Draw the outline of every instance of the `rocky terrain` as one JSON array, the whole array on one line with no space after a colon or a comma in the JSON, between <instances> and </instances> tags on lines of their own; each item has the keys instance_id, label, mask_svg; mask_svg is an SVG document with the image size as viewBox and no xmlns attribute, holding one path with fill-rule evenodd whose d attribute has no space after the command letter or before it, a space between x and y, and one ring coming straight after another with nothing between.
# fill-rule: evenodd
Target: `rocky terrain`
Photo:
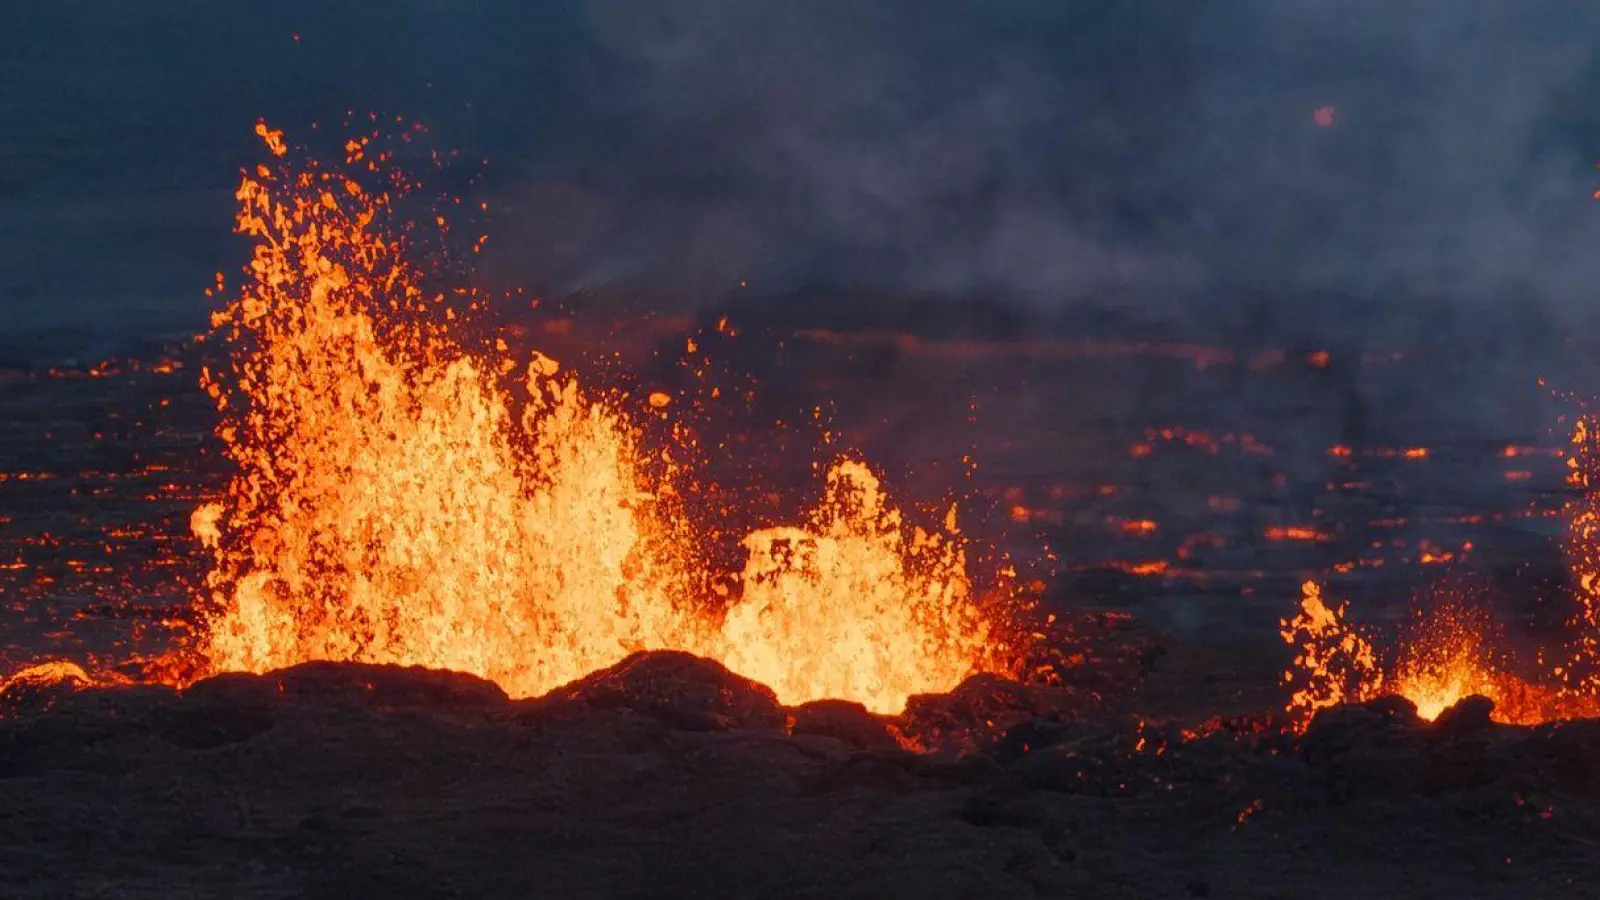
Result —
<instances>
[{"instance_id":1,"label":"rocky terrain","mask_svg":"<svg viewBox=\"0 0 1600 900\"><path fill-rule=\"evenodd\" d=\"M1521 729L1490 724L1485 703L1470 699L1430 726L1400 700L1326 711L1298 738L1257 717L1191 722L1142 720L1087 692L1062 687L1030 689L980 677L948 696L919 697L894 720L833 700L784 709L766 688L684 653L639 654L543 698L513 701L487 681L445 672L317 663L260 676L226 675L187 688L12 684L0 733L0 893L12 897L1131 897L1303 898L1600 896L1599 721Z\"/></svg>"}]
</instances>

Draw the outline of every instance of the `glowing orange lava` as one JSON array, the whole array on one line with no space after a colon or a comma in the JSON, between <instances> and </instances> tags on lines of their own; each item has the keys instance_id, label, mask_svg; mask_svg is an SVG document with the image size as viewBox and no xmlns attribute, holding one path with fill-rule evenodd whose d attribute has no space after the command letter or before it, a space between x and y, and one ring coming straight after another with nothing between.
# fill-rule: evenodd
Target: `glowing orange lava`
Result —
<instances>
[{"instance_id":1,"label":"glowing orange lava","mask_svg":"<svg viewBox=\"0 0 1600 900\"><path fill-rule=\"evenodd\" d=\"M899 710L909 694L927 690L926 685L955 685L972 671L974 663L992 664L990 627L973 604L953 508L941 533L906 527L867 465L848 461L837 464L827 474L827 494L805 529L785 527L757 531L744 540L748 553L741 601L728 612L722 630L723 660L730 668L773 687L779 695L794 702L833 697L856 698L872 709Z\"/></svg>"},{"instance_id":2,"label":"glowing orange lava","mask_svg":"<svg viewBox=\"0 0 1600 900\"><path fill-rule=\"evenodd\" d=\"M699 594L688 545L694 533L675 510L672 450L647 453L619 398L586 390L553 360L535 352L527 362L464 348L457 311L408 258L389 195L310 163L296 172L281 164L248 173L239 189L239 230L257 241L243 288L213 317L212 340L228 351L228 368L201 376L222 417L217 430L236 469L223 502L196 510L190 526L214 557L200 654L202 672L260 671L313 659L413 664L471 672L494 680L514 696L536 695L610 664L638 648L682 649L722 659L733 669L772 686L786 703L837 696L896 713L911 693L949 690L974 671L999 669L991 625L975 603L967 576L965 542L950 519L938 534L906 526L866 464L846 460L828 469L826 497L803 528L772 528L749 535L742 591L723 611ZM353 141L347 163L376 172L387 159ZM277 158L289 153L279 132L257 129Z\"/></svg>"},{"instance_id":3,"label":"glowing orange lava","mask_svg":"<svg viewBox=\"0 0 1600 900\"><path fill-rule=\"evenodd\" d=\"M94 684L100 680L75 663L63 660L52 660L26 667L0 680L0 694L10 688L21 685L45 685L68 683Z\"/></svg>"},{"instance_id":4,"label":"glowing orange lava","mask_svg":"<svg viewBox=\"0 0 1600 900\"><path fill-rule=\"evenodd\" d=\"M1504 677L1489 666L1486 642L1489 624L1485 616L1448 605L1431 613L1426 626L1405 648L1404 653L1388 680L1389 692L1404 696L1416 705L1419 716L1430 721L1465 697L1479 694L1495 701L1494 716L1502 721L1516 721L1518 710L1510 708L1511 695L1502 696L1501 685Z\"/></svg>"},{"instance_id":5,"label":"glowing orange lava","mask_svg":"<svg viewBox=\"0 0 1600 900\"><path fill-rule=\"evenodd\" d=\"M1507 671L1497 662L1491 643L1492 625L1484 611L1445 601L1417 621L1395 660L1384 666L1367 635L1345 619L1346 606L1330 607L1323 602L1318 584L1304 583L1301 610L1294 618L1282 621L1282 637L1298 650L1293 667L1284 673L1284 684L1292 691L1287 712L1303 727L1317 710L1345 702L1361 702L1385 695L1398 695L1413 702L1421 719L1432 720L1465 697L1481 695L1495 703L1491 718L1503 723L1528 724L1595 714L1597 707L1592 700L1547 684L1529 682Z\"/></svg>"},{"instance_id":6,"label":"glowing orange lava","mask_svg":"<svg viewBox=\"0 0 1600 900\"><path fill-rule=\"evenodd\" d=\"M1287 710L1298 720L1306 720L1318 710L1345 702L1357 702L1367 699L1382 686L1383 677L1371 644L1344 620L1346 606L1330 607L1324 603L1319 585L1308 581L1303 584L1300 609L1296 616L1280 621L1280 634L1297 652L1293 668L1284 673L1283 681L1292 692Z\"/></svg>"}]
</instances>

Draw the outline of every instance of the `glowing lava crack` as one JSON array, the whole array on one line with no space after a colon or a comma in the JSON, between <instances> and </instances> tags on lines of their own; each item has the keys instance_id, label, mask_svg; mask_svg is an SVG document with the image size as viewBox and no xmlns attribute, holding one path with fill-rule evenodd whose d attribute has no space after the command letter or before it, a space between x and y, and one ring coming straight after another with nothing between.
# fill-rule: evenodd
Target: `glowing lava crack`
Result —
<instances>
[{"instance_id":1,"label":"glowing lava crack","mask_svg":"<svg viewBox=\"0 0 1600 900\"><path fill-rule=\"evenodd\" d=\"M904 522L867 465L846 459L828 468L824 497L808 522L750 534L741 593L722 609L694 591L693 528L674 514L672 452L647 455L619 400L586 391L554 361L536 353L526 364L510 360L505 346L478 355L463 349L455 307L424 289L424 274L407 256L390 196L309 162L296 172L280 162L289 153L279 133L257 127L280 164L247 174L239 189L238 229L257 241L244 286L214 315L211 341L228 351L228 368L202 375L222 417L217 431L236 470L222 503L198 509L191 525L213 554L206 622L197 648L203 674L235 670L261 672L313 659L403 664L464 671L493 680L515 697L541 694L642 649L680 649L715 658L773 688L786 704L827 697L857 700L875 711L898 712L913 693L948 691L973 672L998 670L1001 649L967 578L965 545L950 516L943 529L923 530ZM387 156L358 140L346 147L354 176L388 175Z\"/></svg>"}]
</instances>

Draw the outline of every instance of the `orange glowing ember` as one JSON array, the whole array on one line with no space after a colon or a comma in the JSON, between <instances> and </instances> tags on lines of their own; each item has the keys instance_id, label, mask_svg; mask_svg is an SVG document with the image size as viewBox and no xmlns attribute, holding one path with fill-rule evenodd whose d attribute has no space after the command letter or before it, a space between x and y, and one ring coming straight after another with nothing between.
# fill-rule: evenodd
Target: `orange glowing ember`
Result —
<instances>
[{"instance_id":1,"label":"orange glowing ember","mask_svg":"<svg viewBox=\"0 0 1600 900\"><path fill-rule=\"evenodd\" d=\"M1293 541L1306 541L1311 542L1325 540L1327 536L1312 527L1302 526L1271 526L1263 530L1263 536L1269 540L1282 542Z\"/></svg>"},{"instance_id":2,"label":"orange glowing ember","mask_svg":"<svg viewBox=\"0 0 1600 900\"><path fill-rule=\"evenodd\" d=\"M258 167L240 185L238 228L257 242L243 288L213 316L212 341L229 351L228 368L201 375L222 416L217 432L237 470L221 503L197 509L190 526L214 557L200 654L202 672L261 671L313 659L412 664L470 672L494 680L514 696L538 695L643 648L683 649L716 658L772 686L786 703L838 696L896 713L911 693L949 690L974 671L997 669L992 627L976 605L967 577L965 545L952 520L938 535L907 526L865 463L844 460L828 470L826 498L804 528L768 529L749 536L742 594L722 611L695 587L708 581L689 563L691 528L675 513L672 451L647 452L619 397L586 389L554 360L536 352L527 360L465 349L458 310L425 286L424 273L408 258L390 195L308 162L302 169ZM388 159L362 143L348 161L374 173ZM289 152L280 134L259 125L258 132L278 158ZM658 417L671 398L650 396Z\"/></svg>"}]
</instances>

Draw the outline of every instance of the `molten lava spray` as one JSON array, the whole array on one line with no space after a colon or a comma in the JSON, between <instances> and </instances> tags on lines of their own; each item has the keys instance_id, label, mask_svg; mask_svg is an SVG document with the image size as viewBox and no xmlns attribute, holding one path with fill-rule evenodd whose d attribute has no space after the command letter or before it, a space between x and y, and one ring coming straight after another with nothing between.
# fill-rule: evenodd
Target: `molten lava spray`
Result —
<instances>
[{"instance_id":1,"label":"molten lava spray","mask_svg":"<svg viewBox=\"0 0 1600 900\"><path fill-rule=\"evenodd\" d=\"M1481 695L1495 702L1494 716L1502 721L1520 721L1531 716L1520 708L1520 694L1513 689L1516 682L1494 666L1489 639L1492 624L1482 611L1448 603L1430 611L1422 627L1404 647L1402 656L1389 677L1388 691L1410 699L1423 719L1433 720L1446 709L1468 696Z\"/></svg>"},{"instance_id":2,"label":"molten lava spray","mask_svg":"<svg viewBox=\"0 0 1600 900\"><path fill-rule=\"evenodd\" d=\"M1450 598L1435 602L1426 617L1419 617L1389 664L1384 666L1367 635L1345 619L1345 606L1331 607L1323 602L1318 584L1304 583L1301 608L1295 617L1282 621L1282 637L1298 651L1293 665L1282 679L1291 692L1287 712L1302 727L1317 710L1345 702L1363 702L1386 694L1404 697L1414 704L1421 719L1432 720L1464 698L1478 694L1494 702L1492 718L1503 723L1526 724L1596 714L1593 699L1541 682L1529 682L1506 670L1493 651L1493 624L1483 610L1466 606Z\"/></svg>"},{"instance_id":3,"label":"molten lava spray","mask_svg":"<svg viewBox=\"0 0 1600 900\"><path fill-rule=\"evenodd\" d=\"M1569 507L1568 554L1578 612L1569 620L1565 661L1529 681L1507 672L1494 655L1492 622L1483 613L1445 602L1420 621L1387 670L1380 666L1369 640L1343 618L1344 609L1325 606L1318 585L1307 582L1299 614L1283 622L1282 637L1299 651L1292 667L1283 677L1291 692L1288 710L1302 724L1319 708L1346 701L1363 701L1387 692L1411 699L1423 718L1431 719L1464 697L1477 694L1495 701L1494 719L1522 724L1600 714L1600 506L1593 493L1600 466L1600 435L1595 417L1585 414L1575 422L1568 459L1569 483L1578 494Z\"/></svg>"},{"instance_id":4,"label":"molten lava spray","mask_svg":"<svg viewBox=\"0 0 1600 900\"><path fill-rule=\"evenodd\" d=\"M1577 418L1570 443L1572 449L1567 458L1569 484L1579 494L1570 507L1568 552L1579 610L1571 624L1575 636L1571 644L1569 665L1563 673L1579 692L1591 696L1600 695L1600 506L1595 493L1600 481L1600 425L1592 414Z\"/></svg>"},{"instance_id":5,"label":"molten lava spray","mask_svg":"<svg viewBox=\"0 0 1600 900\"><path fill-rule=\"evenodd\" d=\"M1303 583L1300 609L1294 617L1281 621L1280 635L1297 651L1292 667L1284 673L1283 680L1291 692L1287 711L1298 720L1305 721L1318 710L1345 702L1357 702L1366 699L1381 686L1383 677L1371 644L1344 620L1345 606L1330 607L1324 602L1319 585L1310 581Z\"/></svg>"},{"instance_id":6,"label":"molten lava spray","mask_svg":"<svg viewBox=\"0 0 1600 900\"><path fill-rule=\"evenodd\" d=\"M947 535L906 528L868 467L858 462L841 462L827 473L827 496L806 528L774 528L753 533L744 541L749 555L743 574L743 600L728 612L723 629L726 665L773 688L781 697L802 700L848 696L880 710L904 705L904 698L927 684L958 684L989 646L989 627L971 603L963 551L955 538L954 510L946 521Z\"/></svg>"},{"instance_id":7,"label":"molten lava spray","mask_svg":"<svg viewBox=\"0 0 1600 900\"><path fill-rule=\"evenodd\" d=\"M672 518L672 477L646 477L640 437L617 398L586 391L554 361L537 353L525 363L508 359L506 349L476 354L463 349L456 312L443 295L429 293L395 228L391 196L309 162L297 171L281 164L288 151L279 133L257 126L279 164L247 174L239 189L238 229L257 241L243 288L213 316L212 340L229 352L227 369L202 373L222 417L217 430L236 469L223 502L196 510L191 527L214 554L201 654L203 671L260 671L314 659L410 664L466 671L494 680L514 696L537 695L647 647L682 649L722 659L733 669L772 686L786 703L837 696L895 713L912 693L948 690L974 671L998 668L991 627L973 602L962 539L952 521L937 535L906 526L866 464L843 460L828 471L826 496L805 527L769 529L750 535L742 593L724 613L694 594L686 522ZM355 173L385 173L388 160L361 140L346 147Z\"/></svg>"}]
</instances>

